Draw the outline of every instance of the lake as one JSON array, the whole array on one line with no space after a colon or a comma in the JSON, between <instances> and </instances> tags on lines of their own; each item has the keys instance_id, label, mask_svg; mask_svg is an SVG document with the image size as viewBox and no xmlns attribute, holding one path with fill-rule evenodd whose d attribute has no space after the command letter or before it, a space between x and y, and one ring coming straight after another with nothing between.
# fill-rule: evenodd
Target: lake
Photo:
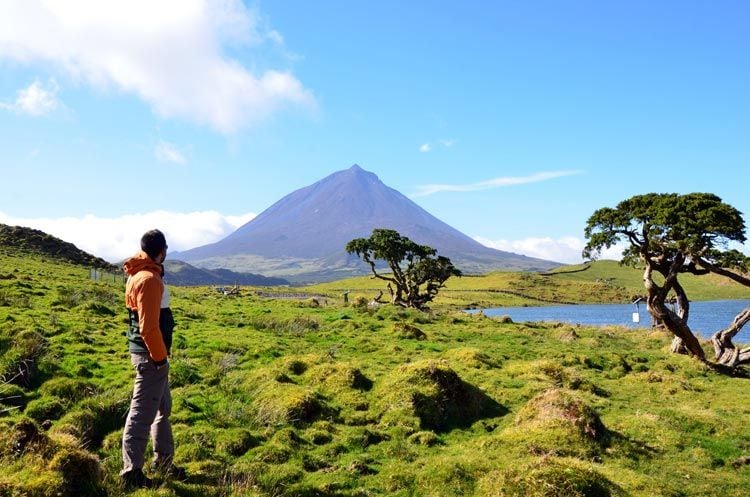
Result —
<instances>
[{"instance_id":1,"label":"lake","mask_svg":"<svg viewBox=\"0 0 750 497\"><path fill-rule=\"evenodd\" d=\"M637 307L633 304L564 305L531 307L507 307L483 309L484 315L495 316L508 315L514 322L543 321L563 322L586 325L618 325L632 327L650 327L651 319L644 302ZM715 332L728 326L739 312L750 304L750 300L724 300L720 301L690 302L690 314L688 323L695 334L707 339ZM750 343L750 325L747 325L735 338L736 343ZM634 324L633 315L637 309L640 322ZM468 312L479 312L478 309Z\"/></svg>"}]
</instances>

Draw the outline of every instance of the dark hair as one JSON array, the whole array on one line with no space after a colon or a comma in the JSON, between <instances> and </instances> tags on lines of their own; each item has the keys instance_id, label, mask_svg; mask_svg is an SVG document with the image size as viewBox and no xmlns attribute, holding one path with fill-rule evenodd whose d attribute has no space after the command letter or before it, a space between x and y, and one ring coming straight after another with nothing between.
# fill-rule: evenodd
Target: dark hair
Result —
<instances>
[{"instance_id":1,"label":"dark hair","mask_svg":"<svg viewBox=\"0 0 750 497\"><path fill-rule=\"evenodd\" d=\"M159 230L155 229L147 232L141 237L141 248L150 258L155 259L161 251L167 248L166 240L164 234Z\"/></svg>"}]
</instances>

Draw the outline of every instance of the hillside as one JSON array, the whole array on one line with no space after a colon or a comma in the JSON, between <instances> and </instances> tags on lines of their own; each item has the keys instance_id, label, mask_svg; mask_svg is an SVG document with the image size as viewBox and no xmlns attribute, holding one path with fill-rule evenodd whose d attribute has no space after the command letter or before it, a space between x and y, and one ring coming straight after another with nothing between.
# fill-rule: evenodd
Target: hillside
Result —
<instances>
[{"instance_id":1,"label":"hillside","mask_svg":"<svg viewBox=\"0 0 750 497\"><path fill-rule=\"evenodd\" d=\"M62 240L39 230L23 227L0 224L0 251L9 254L18 253L22 254L31 253L73 263L82 266L111 270L117 270L116 266L100 258L96 257L81 250L71 243Z\"/></svg>"},{"instance_id":2,"label":"hillside","mask_svg":"<svg viewBox=\"0 0 750 497\"><path fill-rule=\"evenodd\" d=\"M281 278L267 277L261 275L249 273L240 273L224 269L214 269L214 270L199 268L191 265L184 262L167 259L164 263L166 277L165 278L169 285L185 286L202 285L235 285L268 286L289 285L288 281Z\"/></svg>"},{"instance_id":3,"label":"hillside","mask_svg":"<svg viewBox=\"0 0 750 497\"><path fill-rule=\"evenodd\" d=\"M387 186L374 174L355 165L348 169L336 172L309 186L295 191L279 200L255 218L219 242L175 254L175 258L206 268L226 268L238 271L252 271L266 275L282 277L295 282L326 281L366 273L369 268L356 258L347 254L344 248L347 242L355 238L369 236L374 228L391 228L419 243L433 247L442 255L448 256L465 273L481 273L497 269L536 271L547 270L559 265L552 262L488 248L436 218L401 193Z\"/></svg>"},{"instance_id":4,"label":"hillside","mask_svg":"<svg viewBox=\"0 0 750 497\"><path fill-rule=\"evenodd\" d=\"M249 291L232 298L204 288L173 288L172 299L177 325L170 374L174 401L172 419L179 463L189 470L186 482L169 481L156 474L160 489L138 492L138 496L293 496L350 497L372 495L458 497L529 496L718 497L743 495L750 479L744 396L747 378L720 375L692 359L667 353L670 338L660 332L547 324L516 324L439 308L429 315L385 306L374 310L319 300L268 299ZM120 439L134 376L123 341L122 284L90 282L85 268L42 256L0 256L0 420L0 495L79 496L124 496L116 481L120 465Z\"/></svg>"}]
</instances>

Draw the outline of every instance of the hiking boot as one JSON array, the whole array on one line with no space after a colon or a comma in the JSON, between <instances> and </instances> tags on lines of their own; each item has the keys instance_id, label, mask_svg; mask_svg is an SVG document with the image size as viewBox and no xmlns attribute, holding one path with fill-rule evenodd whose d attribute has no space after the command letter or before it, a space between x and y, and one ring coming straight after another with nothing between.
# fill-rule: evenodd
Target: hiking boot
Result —
<instances>
[{"instance_id":1,"label":"hiking boot","mask_svg":"<svg viewBox=\"0 0 750 497\"><path fill-rule=\"evenodd\" d=\"M152 480L144 475L143 471L139 468L135 468L120 475L120 481L122 486L126 489L148 488L152 488L154 485Z\"/></svg>"},{"instance_id":2,"label":"hiking boot","mask_svg":"<svg viewBox=\"0 0 750 497\"><path fill-rule=\"evenodd\" d=\"M155 473L160 474L172 479L180 481L185 481L187 478L187 473L184 467L177 466L170 462L163 463L163 462L154 461L151 465L151 471Z\"/></svg>"}]
</instances>

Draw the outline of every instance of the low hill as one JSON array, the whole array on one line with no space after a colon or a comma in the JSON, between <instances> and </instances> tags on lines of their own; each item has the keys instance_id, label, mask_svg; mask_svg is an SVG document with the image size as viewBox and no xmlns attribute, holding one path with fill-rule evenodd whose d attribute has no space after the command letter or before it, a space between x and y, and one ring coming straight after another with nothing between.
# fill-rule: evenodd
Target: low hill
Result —
<instances>
[{"instance_id":1,"label":"low hill","mask_svg":"<svg viewBox=\"0 0 750 497\"><path fill-rule=\"evenodd\" d=\"M39 230L23 227L0 224L0 249L7 253L30 253L48 257L82 266L98 268L108 270L118 270L117 266L79 249L73 244L62 240Z\"/></svg>"},{"instance_id":2,"label":"low hill","mask_svg":"<svg viewBox=\"0 0 750 497\"><path fill-rule=\"evenodd\" d=\"M250 291L227 297L204 287L174 288L172 303L177 324L170 366L176 463L188 469L186 481L174 481L147 470L160 488L135 494L173 496L354 497L367 495L473 497L519 496L710 497L745 495L750 475L750 449L747 437L747 370L724 376L695 360L667 353L671 337L648 329L600 328L549 323L516 323L437 308L429 314L387 306L373 309L324 300L269 299ZM122 283L91 282L84 267L46 257L4 255L0 263L0 496L131 496L118 486L122 433L133 385L133 371L123 334ZM471 288L473 278L456 279Z\"/></svg>"},{"instance_id":3,"label":"low hill","mask_svg":"<svg viewBox=\"0 0 750 497\"><path fill-rule=\"evenodd\" d=\"M231 285L270 286L289 285L288 281L282 278L270 277L249 273L241 273L232 271L225 269L205 269L196 267L182 261L177 261L168 259L164 262L166 278L164 279L171 285L183 286L204 285Z\"/></svg>"}]
</instances>

